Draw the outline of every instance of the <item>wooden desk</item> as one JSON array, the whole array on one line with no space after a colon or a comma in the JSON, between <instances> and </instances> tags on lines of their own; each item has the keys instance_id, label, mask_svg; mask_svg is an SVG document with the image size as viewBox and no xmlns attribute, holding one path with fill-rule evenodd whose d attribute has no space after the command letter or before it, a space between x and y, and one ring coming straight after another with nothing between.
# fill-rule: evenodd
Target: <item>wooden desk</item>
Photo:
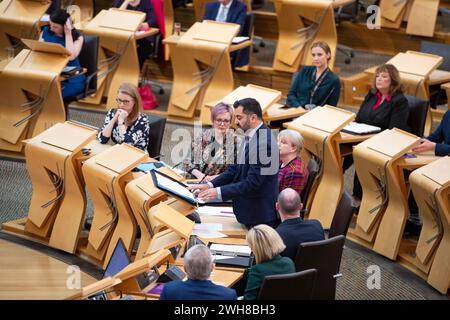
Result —
<instances>
[{"instance_id":1,"label":"wooden desk","mask_svg":"<svg viewBox=\"0 0 450 320\"><path fill-rule=\"evenodd\" d=\"M0 3L0 61L7 58L5 48L17 45L16 52L21 51L20 38L34 39L38 39L39 35L39 21L50 5L50 1L45 0L41 1L13 0L5 0Z\"/></svg>"},{"instance_id":2,"label":"wooden desk","mask_svg":"<svg viewBox=\"0 0 450 320\"><path fill-rule=\"evenodd\" d=\"M85 217L86 198L84 188L84 181L81 174L81 169L78 165L78 158L82 155L82 151L96 136L96 131L70 122L57 124L33 138L28 140L25 149L27 169L30 176L33 189L28 215L24 222L14 221L4 224L4 228L21 235L37 238L41 241L45 241L47 245L71 253L76 252L81 230L81 226Z\"/></svg>"},{"instance_id":3,"label":"wooden desk","mask_svg":"<svg viewBox=\"0 0 450 320\"><path fill-rule=\"evenodd\" d=\"M443 294L447 293L450 282L450 266L448 262L450 261L450 188L450 157L443 157L416 170L411 174L409 179L414 196L418 205L423 224L420 236L417 242L412 242L407 246L403 246L399 254L399 260L405 263L411 269L427 280L427 282Z\"/></svg>"},{"instance_id":4,"label":"wooden desk","mask_svg":"<svg viewBox=\"0 0 450 320\"><path fill-rule=\"evenodd\" d=\"M166 38L163 42L169 45L174 73L173 87L168 108L168 115L186 118L194 119L196 110L200 111L201 122L208 123L210 118L210 108L204 108L206 101L213 101L230 93L234 87L234 83L229 53L232 40L238 33L239 25L209 21L204 21L200 23L195 23L187 32L180 36L173 36Z\"/></svg>"},{"instance_id":5,"label":"wooden desk","mask_svg":"<svg viewBox=\"0 0 450 320\"><path fill-rule=\"evenodd\" d=\"M302 135L304 139L304 159L307 164L312 154L316 158L319 164L318 181L317 190L312 195L311 200L307 205L310 219L318 219L322 224L324 228L329 228L336 209L343 191L343 186L342 161L340 151L337 144L336 139L341 137L340 130L354 119L355 115L351 112L341 109L328 106L313 109L304 115L287 124L287 128L299 131Z\"/></svg>"},{"instance_id":6,"label":"wooden desk","mask_svg":"<svg viewBox=\"0 0 450 320\"><path fill-rule=\"evenodd\" d=\"M294 118L299 117L307 113L307 112L308 111L301 107L295 108L285 108L285 105L277 103L272 104L269 108L268 108L263 116L264 120L269 122L272 121L276 121L290 119Z\"/></svg>"},{"instance_id":7,"label":"wooden desk","mask_svg":"<svg viewBox=\"0 0 450 320\"><path fill-rule=\"evenodd\" d=\"M353 152L355 167L363 189L363 195L356 226L348 231L350 238L395 261L399 250L404 228L408 215L408 189L405 181L403 169L411 170L418 167L436 160L436 157L427 155L417 155L417 158L403 158L405 153L419 143L420 138L397 129L385 131L358 145Z\"/></svg>"},{"instance_id":8,"label":"wooden desk","mask_svg":"<svg viewBox=\"0 0 450 320\"><path fill-rule=\"evenodd\" d=\"M69 60L68 51L60 45L55 44L22 39L31 49L24 49L12 60L6 65L0 75L0 85L3 93L0 97L0 116L3 120L0 129L0 150L3 150L20 154L24 150L22 140L32 138L55 124L64 122L66 118L65 110L61 94L61 86L58 80L61 72Z\"/></svg>"},{"instance_id":9,"label":"wooden desk","mask_svg":"<svg viewBox=\"0 0 450 320\"><path fill-rule=\"evenodd\" d=\"M137 224L132 212L125 194L125 186L129 178L128 174L137 165L142 162L148 161L148 155L141 150L126 144L120 145L116 145L101 153L92 157L84 162L82 170L86 185L93 202L94 212L91 229L89 233L88 242L86 248L79 248L81 252L101 263L104 269L111 256L115 246L119 238L123 240L126 250L130 253L135 240L137 229Z\"/></svg>"},{"instance_id":10,"label":"wooden desk","mask_svg":"<svg viewBox=\"0 0 450 320\"><path fill-rule=\"evenodd\" d=\"M115 99L119 87L122 83L126 82L138 85L140 72L137 54L136 33L140 24L145 20L145 13L134 11L112 8L108 10L102 10L99 14L83 27L82 31L86 34L96 35L100 37L99 52L99 76L96 93L87 98L83 99L82 102L96 105L102 107L101 101L103 97L107 97L107 101L105 107L109 109L117 105ZM152 34L158 30L153 28L138 37L148 34Z\"/></svg>"},{"instance_id":11,"label":"wooden desk","mask_svg":"<svg viewBox=\"0 0 450 320\"><path fill-rule=\"evenodd\" d=\"M337 35L334 17L334 5L341 6L340 3L329 0L277 0L275 3L279 33L278 42L273 63L273 69L281 71L292 72L296 72L300 66L313 64L310 52L312 43L319 41L325 41L330 46L332 54L329 63L329 67L333 70L337 43Z\"/></svg>"}]
</instances>

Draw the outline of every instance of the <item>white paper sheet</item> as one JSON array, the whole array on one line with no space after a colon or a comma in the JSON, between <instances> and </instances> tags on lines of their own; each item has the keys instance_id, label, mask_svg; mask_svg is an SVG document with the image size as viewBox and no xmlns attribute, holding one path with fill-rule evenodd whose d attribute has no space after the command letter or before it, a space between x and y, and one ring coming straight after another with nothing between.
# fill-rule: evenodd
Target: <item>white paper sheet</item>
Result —
<instances>
[{"instance_id":1,"label":"white paper sheet","mask_svg":"<svg viewBox=\"0 0 450 320\"><path fill-rule=\"evenodd\" d=\"M197 211L200 216L204 215L205 216L217 216L230 217L235 218L232 207L224 207L206 206L202 206L197 209Z\"/></svg>"},{"instance_id":2,"label":"white paper sheet","mask_svg":"<svg viewBox=\"0 0 450 320\"><path fill-rule=\"evenodd\" d=\"M220 232L216 231L195 230L194 231L193 229L192 235L195 235L201 238L206 239L219 238L223 238L227 237L226 235Z\"/></svg>"},{"instance_id":3,"label":"white paper sheet","mask_svg":"<svg viewBox=\"0 0 450 320\"><path fill-rule=\"evenodd\" d=\"M211 251L216 252L225 253L229 253L241 255L249 255L251 254L251 250L249 246L245 245L237 245L217 244L212 244L210 247Z\"/></svg>"}]
</instances>

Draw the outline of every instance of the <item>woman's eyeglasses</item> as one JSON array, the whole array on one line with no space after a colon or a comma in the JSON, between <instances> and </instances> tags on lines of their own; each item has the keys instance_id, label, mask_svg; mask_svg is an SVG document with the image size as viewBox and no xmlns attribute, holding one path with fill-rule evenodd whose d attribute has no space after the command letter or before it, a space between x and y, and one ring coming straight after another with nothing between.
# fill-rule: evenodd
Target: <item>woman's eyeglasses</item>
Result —
<instances>
[{"instance_id":1,"label":"woman's eyeglasses","mask_svg":"<svg viewBox=\"0 0 450 320\"><path fill-rule=\"evenodd\" d=\"M230 124L230 120L228 119L215 119L215 121L214 119L215 123L220 124L226 124L224 125Z\"/></svg>"},{"instance_id":2,"label":"woman's eyeglasses","mask_svg":"<svg viewBox=\"0 0 450 320\"><path fill-rule=\"evenodd\" d=\"M125 105L128 105L132 103L132 101L130 100L124 100L117 98L116 99L117 104L121 104L121 103Z\"/></svg>"}]
</instances>

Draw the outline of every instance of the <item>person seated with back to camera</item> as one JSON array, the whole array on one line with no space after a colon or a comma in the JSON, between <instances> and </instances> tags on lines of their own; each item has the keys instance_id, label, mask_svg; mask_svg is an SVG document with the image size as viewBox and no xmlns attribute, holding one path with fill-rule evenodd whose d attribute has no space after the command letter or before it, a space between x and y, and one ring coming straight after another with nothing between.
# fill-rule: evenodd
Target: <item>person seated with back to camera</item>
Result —
<instances>
[{"instance_id":1,"label":"person seated with back to camera","mask_svg":"<svg viewBox=\"0 0 450 320\"><path fill-rule=\"evenodd\" d=\"M387 129L398 128L407 131L411 131L408 125L409 109L408 101L404 95L399 72L393 64L385 64L378 67L375 72L375 76L372 89L370 89L360 107L355 119L356 122L376 126L383 130ZM353 191L353 198L354 206L358 207L362 197L362 188L355 172ZM353 163L353 158L351 154L344 157L343 168L344 173Z\"/></svg>"},{"instance_id":2,"label":"person seated with back to camera","mask_svg":"<svg viewBox=\"0 0 450 320\"><path fill-rule=\"evenodd\" d=\"M330 70L328 63L331 58L331 50L326 42L320 41L312 44L311 51L313 66L304 66L295 77L289 90L287 98L286 105L290 107L302 107L306 109L311 109L317 106L329 105L333 106L337 106L340 94L340 82L339 77Z\"/></svg>"},{"instance_id":3,"label":"person seated with back to camera","mask_svg":"<svg viewBox=\"0 0 450 320\"><path fill-rule=\"evenodd\" d=\"M281 252L281 256L290 257L294 262L298 249L300 243L323 240L325 239L323 227L319 221L314 219L307 220L303 220L300 215L300 212L303 206L299 195L294 189L288 188L280 192L276 206L281 218L281 223L276 230L282 239L286 246L285 250Z\"/></svg>"},{"instance_id":4,"label":"person seated with back to camera","mask_svg":"<svg viewBox=\"0 0 450 320\"><path fill-rule=\"evenodd\" d=\"M40 36L40 41L60 44L68 50L70 54L69 61L67 65L69 67L81 67L78 57L81 51L83 44L83 36L73 27L69 14L65 11L61 9L56 9L50 16L49 26L45 26ZM62 96L64 100L70 97L76 96L82 93L85 89L86 77L83 73L75 76L73 76L61 82L62 92Z\"/></svg>"},{"instance_id":5,"label":"person seated with back to camera","mask_svg":"<svg viewBox=\"0 0 450 320\"><path fill-rule=\"evenodd\" d=\"M194 138L191 148L191 156L184 163L184 170L196 178L206 182L211 181L228 168L230 164L235 163L237 150L236 143L236 137L233 130L230 129L233 119L233 107L221 102L214 106L211 113L211 118L213 127L202 132L202 134Z\"/></svg>"},{"instance_id":6,"label":"person seated with back to camera","mask_svg":"<svg viewBox=\"0 0 450 320\"><path fill-rule=\"evenodd\" d=\"M198 244L189 249L184 256L184 268L187 274L187 281L176 280L166 283L160 296L160 300L237 300L236 290L215 284L210 279L211 272L213 271L215 266L210 249L204 245Z\"/></svg>"},{"instance_id":7,"label":"person seated with back to camera","mask_svg":"<svg viewBox=\"0 0 450 320\"><path fill-rule=\"evenodd\" d=\"M111 139L116 144L126 143L147 152L149 141L150 128L149 119L142 111L142 102L136 86L129 83L124 83L119 87L116 100L117 102L117 108L111 109L108 112L105 119L104 124L97 137L100 143L105 144Z\"/></svg>"},{"instance_id":8,"label":"person seated with back to camera","mask_svg":"<svg viewBox=\"0 0 450 320\"><path fill-rule=\"evenodd\" d=\"M145 13L146 15L145 21L140 25L139 30L147 30L150 28L156 28L158 27L154 10L151 0L114 0L113 7L115 8L138 11ZM151 36L149 37L137 40L137 46L139 66L141 70L145 61L149 56L152 53L153 47L152 43L155 41L155 36Z\"/></svg>"},{"instance_id":9,"label":"person seated with back to camera","mask_svg":"<svg viewBox=\"0 0 450 320\"><path fill-rule=\"evenodd\" d=\"M278 145L280 153L280 168L278 174L279 192L286 188L292 188L301 196L307 182L309 174L305 164L304 164L300 154L304 144L303 137L296 131L287 129L280 132L277 138L278 140Z\"/></svg>"},{"instance_id":10,"label":"person seated with back to camera","mask_svg":"<svg viewBox=\"0 0 450 320\"><path fill-rule=\"evenodd\" d=\"M286 247L283 241L277 232L270 226L261 224L253 227L247 234L247 242L254 255L256 264L249 268L247 284L244 293L244 300L253 300L257 299L261 287L266 276L293 273L295 272L295 267L294 263L290 258L281 256L280 253L284 251Z\"/></svg>"}]
</instances>

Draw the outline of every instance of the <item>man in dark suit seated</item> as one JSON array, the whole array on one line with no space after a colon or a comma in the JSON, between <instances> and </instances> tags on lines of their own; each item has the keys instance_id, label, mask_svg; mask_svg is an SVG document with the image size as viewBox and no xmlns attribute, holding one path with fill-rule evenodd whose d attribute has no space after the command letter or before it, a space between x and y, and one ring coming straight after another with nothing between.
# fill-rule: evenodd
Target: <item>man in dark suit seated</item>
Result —
<instances>
[{"instance_id":1,"label":"man in dark suit seated","mask_svg":"<svg viewBox=\"0 0 450 320\"><path fill-rule=\"evenodd\" d=\"M219 0L216 2L207 3L205 9L205 14L203 20L211 20L215 21L224 22L235 23L240 25L240 30L239 34L240 36L244 26L246 15L247 9L245 4L238 0Z\"/></svg>"},{"instance_id":2,"label":"man in dark suit seated","mask_svg":"<svg viewBox=\"0 0 450 320\"><path fill-rule=\"evenodd\" d=\"M239 24L240 26L240 30L237 36L243 36L243 31L246 18L247 9L246 5L239 0L219 0L216 2L207 3L205 9L205 14L203 20L209 20ZM244 48L236 52L231 53L232 65L237 67L241 67L249 63L249 55L248 48Z\"/></svg>"},{"instance_id":3,"label":"man in dark suit seated","mask_svg":"<svg viewBox=\"0 0 450 320\"><path fill-rule=\"evenodd\" d=\"M209 280L211 272L214 268L213 258L208 247L200 244L194 246L187 251L184 257L184 268L187 274L188 280L185 281L177 280L166 283L160 296L160 300L236 300L237 296L235 290L218 285Z\"/></svg>"},{"instance_id":4,"label":"man in dark suit seated","mask_svg":"<svg viewBox=\"0 0 450 320\"><path fill-rule=\"evenodd\" d=\"M275 205L278 194L278 172L279 154L276 141L270 129L262 122L262 111L259 102L251 97L234 102L236 126L244 132L244 142L238 150L237 163L229 166L226 171L207 184L201 184L188 187L192 190L197 190L198 198L208 201L217 199L221 201L233 200L233 207L237 220L248 228L261 224L266 224L275 228L279 222L276 211Z\"/></svg>"},{"instance_id":5,"label":"man in dark suit seated","mask_svg":"<svg viewBox=\"0 0 450 320\"><path fill-rule=\"evenodd\" d=\"M300 243L315 241L324 240L324 231L321 224L318 220L303 220L300 216L300 210L303 208L299 194L294 189L286 188L280 192L276 206L281 218L282 222L276 230L284 242L286 246L285 250L280 254L283 256L288 257L295 261L296 254Z\"/></svg>"}]
</instances>

